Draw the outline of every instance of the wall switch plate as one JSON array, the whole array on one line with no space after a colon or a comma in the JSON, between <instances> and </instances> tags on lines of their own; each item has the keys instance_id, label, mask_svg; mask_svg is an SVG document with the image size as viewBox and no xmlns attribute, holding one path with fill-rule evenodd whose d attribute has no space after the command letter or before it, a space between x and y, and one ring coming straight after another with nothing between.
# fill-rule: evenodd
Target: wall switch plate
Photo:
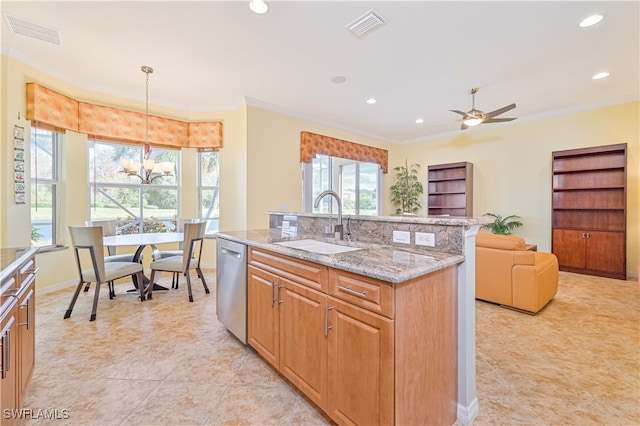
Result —
<instances>
[{"instance_id":1,"label":"wall switch plate","mask_svg":"<svg viewBox=\"0 0 640 426\"><path fill-rule=\"evenodd\" d=\"M394 230L393 233L393 242L395 243L410 244L410 237L411 233L408 231L398 231Z\"/></svg>"},{"instance_id":2,"label":"wall switch plate","mask_svg":"<svg viewBox=\"0 0 640 426\"><path fill-rule=\"evenodd\" d=\"M415 244L418 245L422 246L435 247L435 235L434 233L430 233L416 232L415 237Z\"/></svg>"}]
</instances>

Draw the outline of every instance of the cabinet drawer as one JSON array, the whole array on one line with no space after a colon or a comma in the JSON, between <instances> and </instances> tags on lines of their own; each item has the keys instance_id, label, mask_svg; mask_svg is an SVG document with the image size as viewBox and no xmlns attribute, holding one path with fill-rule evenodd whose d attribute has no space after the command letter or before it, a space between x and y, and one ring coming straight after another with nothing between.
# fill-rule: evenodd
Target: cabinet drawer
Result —
<instances>
[{"instance_id":1,"label":"cabinet drawer","mask_svg":"<svg viewBox=\"0 0 640 426\"><path fill-rule=\"evenodd\" d=\"M394 292L393 286L389 283L371 278L369 278L343 271L332 269L329 270L329 295L333 296L368 310L385 316L393 319L395 315Z\"/></svg>"},{"instance_id":2,"label":"cabinet drawer","mask_svg":"<svg viewBox=\"0 0 640 426\"><path fill-rule=\"evenodd\" d=\"M327 292L328 282L328 267L278 254L260 249L250 248L249 253L249 264L262 269L273 273L322 292Z\"/></svg>"}]
</instances>

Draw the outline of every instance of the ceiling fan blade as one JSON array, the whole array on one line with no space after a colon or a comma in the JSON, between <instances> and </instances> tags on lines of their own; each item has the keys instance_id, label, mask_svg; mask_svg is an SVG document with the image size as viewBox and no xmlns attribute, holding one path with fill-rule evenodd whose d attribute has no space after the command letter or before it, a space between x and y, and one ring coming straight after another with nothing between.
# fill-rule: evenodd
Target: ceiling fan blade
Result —
<instances>
[{"instance_id":1,"label":"ceiling fan blade","mask_svg":"<svg viewBox=\"0 0 640 426\"><path fill-rule=\"evenodd\" d=\"M508 105L498 109L485 114L487 118L488 119L492 118L517 107L515 103L512 104Z\"/></svg>"},{"instance_id":2,"label":"ceiling fan blade","mask_svg":"<svg viewBox=\"0 0 640 426\"><path fill-rule=\"evenodd\" d=\"M467 116L468 114L467 112L463 112L458 110L449 110L452 112L459 114L463 116Z\"/></svg>"},{"instance_id":3,"label":"ceiling fan blade","mask_svg":"<svg viewBox=\"0 0 640 426\"><path fill-rule=\"evenodd\" d=\"M514 120L518 118L489 118L485 120L484 119L483 123L502 122L508 122Z\"/></svg>"}]
</instances>

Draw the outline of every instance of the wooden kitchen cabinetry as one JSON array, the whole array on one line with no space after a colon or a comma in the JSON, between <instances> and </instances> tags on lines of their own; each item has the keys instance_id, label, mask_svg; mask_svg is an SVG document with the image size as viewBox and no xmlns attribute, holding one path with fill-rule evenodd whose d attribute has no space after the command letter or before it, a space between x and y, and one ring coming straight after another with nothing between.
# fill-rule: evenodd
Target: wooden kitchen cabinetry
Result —
<instances>
[{"instance_id":1,"label":"wooden kitchen cabinetry","mask_svg":"<svg viewBox=\"0 0 640 426\"><path fill-rule=\"evenodd\" d=\"M473 215L473 164L468 162L453 163L428 166L428 215L441 215L464 216L469 217Z\"/></svg>"},{"instance_id":2,"label":"wooden kitchen cabinetry","mask_svg":"<svg viewBox=\"0 0 640 426\"><path fill-rule=\"evenodd\" d=\"M2 421L3 425L15 424L15 419L3 417L7 414L22 407L25 393L34 368L35 358L35 275L36 271L34 258L30 257L21 264L14 273L10 275L2 281L2 290L0 324L0 355L1 389L0 400Z\"/></svg>"},{"instance_id":3,"label":"wooden kitchen cabinetry","mask_svg":"<svg viewBox=\"0 0 640 426\"><path fill-rule=\"evenodd\" d=\"M626 178L627 144L612 145L553 152L552 183L553 196L552 203L552 251L557 257L561 270L590 274L622 279L626 279Z\"/></svg>"},{"instance_id":4,"label":"wooden kitchen cabinetry","mask_svg":"<svg viewBox=\"0 0 640 426\"><path fill-rule=\"evenodd\" d=\"M248 341L251 346L335 421L341 425L407 424L451 424L456 420L457 383L457 268L450 267L401 284L393 284L255 248L250 248L248 273Z\"/></svg>"}]
</instances>

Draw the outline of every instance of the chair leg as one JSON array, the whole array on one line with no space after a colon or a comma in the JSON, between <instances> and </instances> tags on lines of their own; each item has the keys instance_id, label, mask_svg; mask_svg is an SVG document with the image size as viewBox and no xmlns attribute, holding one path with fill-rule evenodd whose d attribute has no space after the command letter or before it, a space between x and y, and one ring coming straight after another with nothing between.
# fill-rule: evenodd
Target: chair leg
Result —
<instances>
[{"instance_id":1,"label":"chair leg","mask_svg":"<svg viewBox=\"0 0 640 426\"><path fill-rule=\"evenodd\" d=\"M63 318L65 319L70 317L74 306L78 297L78 296L83 284L83 281L80 281L75 291L69 306Z\"/></svg>"},{"instance_id":2,"label":"chair leg","mask_svg":"<svg viewBox=\"0 0 640 426\"><path fill-rule=\"evenodd\" d=\"M210 294L210 291L205 281L204 275L201 270L200 267L197 267L196 270L198 275L201 280L204 287L205 291L206 294Z\"/></svg>"},{"instance_id":3,"label":"chair leg","mask_svg":"<svg viewBox=\"0 0 640 426\"><path fill-rule=\"evenodd\" d=\"M84 289L84 292L88 292L91 283L89 282L87 282Z\"/></svg>"},{"instance_id":4,"label":"chair leg","mask_svg":"<svg viewBox=\"0 0 640 426\"><path fill-rule=\"evenodd\" d=\"M188 271L185 273L187 284L189 301L192 302L193 302L192 290L191 286L190 277L190 275Z\"/></svg>"},{"instance_id":5,"label":"chair leg","mask_svg":"<svg viewBox=\"0 0 640 426\"><path fill-rule=\"evenodd\" d=\"M114 282L112 281L110 281L106 284L108 284L109 295L109 299L112 300L115 296Z\"/></svg>"},{"instance_id":6,"label":"chair leg","mask_svg":"<svg viewBox=\"0 0 640 426\"><path fill-rule=\"evenodd\" d=\"M141 289L139 293L140 295L141 301L145 301L145 293L146 295L146 299L151 300L152 298L152 293L155 280L155 277L156 271L152 269L151 272L149 283L146 289L142 290ZM141 277L137 280L141 283L143 283L142 278L142 272L137 274ZM144 284L143 284L139 287L142 289L144 288Z\"/></svg>"},{"instance_id":7,"label":"chair leg","mask_svg":"<svg viewBox=\"0 0 640 426\"><path fill-rule=\"evenodd\" d=\"M100 283L96 281L96 287L95 291L93 304L91 318L90 316L90 321L95 321L96 317L97 307L99 298L100 290Z\"/></svg>"}]
</instances>

